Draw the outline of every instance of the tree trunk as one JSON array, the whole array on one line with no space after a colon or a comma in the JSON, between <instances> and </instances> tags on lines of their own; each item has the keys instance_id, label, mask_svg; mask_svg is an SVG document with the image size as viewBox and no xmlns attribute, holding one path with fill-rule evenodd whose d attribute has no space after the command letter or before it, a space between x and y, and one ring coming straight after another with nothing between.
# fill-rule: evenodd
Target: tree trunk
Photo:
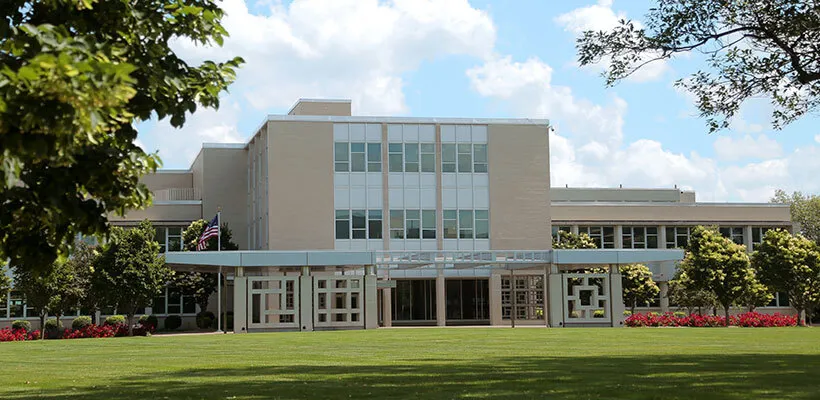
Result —
<instances>
[{"instance_id":1,"label":"tree trunk","mask_svg":"<svg viewBox=\"0 0 820 400\"><path fill-rule=\"evenodd\" d=\"M135 312L130 310L127 316L128 332L128 336L133 336L133 329L134 323L133 323Z\"/></svg>"},{"instance_id":2,"label":"tree trunk","mask_svg":"<svg viewBox=\"0 0 820 400\"><path fill-rule=\"evenodd\" d=\"M730 314L729 316L730 310L730 304L723 304L724 310L725 319L724 324L726 327L730 326Z\"/></svg>"},{"instance_id":3,"label":"tree trunk","mask_svg":"<svg viewBox=\"0 0 820 400\"><path fill-rule=\"evenodd\" d=\"M633 315L635 314L636 304L638 302L634 301L633 301L631 305L631 314Z\"/></svg>"},{"instance_id":4,"label":"tree trunk","mask_svg":"<svg viewBox=\"0 0 820 400\"><path fill-rule=\"evenodd\" d=\"M46 314L44 313L40 313L40 338L41 340L45 338L45 326Z\"/></svg>"},{"instance_id":5,"label":"tree trunk","mask_svg":"<svg viewBox=\"0 0 820 400\"><path fill-rule=\"evenodd\" d=\"M797 309L798 315L798 325L801 326L806 326L806 324L805 317L806 319L805 313L805 309L803 308L799 308L801 309Z\"/></svg>"}]
</instances>

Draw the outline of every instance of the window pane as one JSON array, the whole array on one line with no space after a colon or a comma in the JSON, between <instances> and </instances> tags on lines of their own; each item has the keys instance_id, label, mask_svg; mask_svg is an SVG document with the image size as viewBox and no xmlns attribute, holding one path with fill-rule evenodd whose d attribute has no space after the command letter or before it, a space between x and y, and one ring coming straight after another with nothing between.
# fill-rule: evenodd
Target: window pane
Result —
<instances>
[{"instance_id":1,"label":"window pane","mask_svg":"<svg viewBox=\"0 0 820 400\"><path fill-rule=\"evenodd\" d=\"M409 239L420 239L420 220L412 220L408 218L406 222L407 226L407 236L405 236ZM408 213L409 215L409 210Z\"/></svg>"},{"instance_id":2,"label":"window pane","mask_svg":"<svg viewBox=\"0 0 820 400\"><path fill-rule=\"evenodd\" d=\"M368 161L375 162L381 162L381 143L367 143L367 155Z\"/></svg>"},{"instance_id":3,"label":"window pane","mask_svg":"<svg viewBox=\"0 0 820 400\"><path fill-rule=\"evenodd\" d=\"M352 232L352 239L365 239L366 237L365 229L354 229Z\"/></svg>"},{"instance_id":4,"label":"window pane","mask_svg":"<svg viewBox=\"0 0 820 400\"><path fill-rule=\"evenodd\" d=\"M487 220L479 220L477 219L475 223L475 239L489 239L489 225Z\"/></svg>"},{"instance_id":5,"label":"window pane","mask_svg":"<svg viewBox=\"0 0 820 400\"><path fill-rule=\"evenodd\" d=\"M369 162L368 165L368 172L381 172L381 163L379 162Z\"/></svg>"},{"instance_id":6,"label":"window pane","mask_svg":"<svg viewBox=\"0 0 820 400\"><path fill-rule=\"evenodd\" d=\"M456 220L444 220L443 222L444 238L450 238L454 239L457 238L457 224Z\"/></svg>"},{"instance_id":7,"label":"window pane","mask_svg":"<svg viewBox=\"0 0 820 400\"><path fill-rule=\"evenodd\" d=\"M196 312L196 305L195 298L192 296L184 296L183 299L183 308L182 312L185 314L195 314Z\"/></svg>"},{"instance_id":8,"label":"window pane","mask_svg":"<svg viewBox=\"0 0 820 400\"><path fill-rule=\"evenodd\" d=\"M445 162L454 163L456 160L456 148L454 144L442 144L442 161Z\"/></svg>"},{"instance_id":9,"label":"window pane","mask_svg":"<svg viewBox=\"0 0 820 400\"><path fill-rule=\"evenodd\" d=\"M456 165L453 163L446 163L442 164L442 172L447 173L451 173L456 172Z\"/></svg>"},{"instance_id":10,"label":"window pane","mask_svg":"<svg viewBox=\"0 0 820 400\"><path fill-rule=\"evenodd\" d=\"M335 145L335 161L348 161L349 159L348 143L338 142Z\"/></svg>"},{"instance_id":11,"label":"window pane","mask_svg":"<svg viewBox=\"0 0 820 400\"><path fill-rule=\"evenodd\" d=\"M349 224L349 220L336 220L336 239L350 239Z\"/></svg>"},{"instance_id":12,"label":"window pane","mask_svg":"<svg viewBox=\"0 0 820 400\"><path fill-rule=\"evenodd\" d=\"M349 211L347 210L336 210L335 215L336 215L336 219L345 219L345 220L349 219Z\"/></svg>"},{"instance_id":13,"label":"window pane","mask_svg":"<svg viewBox=\"0 0 820 400\"><path fill-rule=\"evenodd\" d=\"M368 213L368 218L372 220L376 219L381 220L382 218L382 211L380 210L369 210Z\"/></svg>"},{"instance_id":14,"label":"window pane","mask_svg":"<svg viewBox=\"0 0 820 400\"><path fill-rule=\"evenodd\" d=\"M424 153L434 154L435 152L435 144L431 143L422 143L421 146L421 152Z\"/></svg>"},{"instance_id":15,"label":"window pane","mask_svg":"<svg viewBox=\"0 0 820 400\"><path fill-rule=\"evenodd\" d=\"M419 158L419 144L413 144L407 143L409 144L405 144L405 160L408 162L418 162Z\"/></svg>"},{"instance_id":16,"label":"window pane","mask_svg":"<svg viewBox=\"0 0 820 400\"><path fill-rule=\"evenodd\" d=\"M472 172L472 158L470 154L458 154L458 172Z\"/></svg>"},{"instance_id":17,"label":"window pane","mask_svg":"<svg viewBox=\"0 0 820 400\"><path fill-rule=\"evenodd\" d=\"M388 147L389 152L392 153L402 153L402 144L400 143L390 143Z\"/></svg>"},{"instance_id":18,"label":"window pane","mask_svg":"<svg viewBox=\"0 0 820 400\"><path fill-rule=\"evenodd\" d=\"M475 216L476 220L477 220L481 219L486 220L488 219L488 210L475 210Z\"/></svg>"},{"instance_id":19,"label":"window pane","mask_svg":"<svg viewBox=\"0 0 820 400\"><path fill-rule=\"evenodd\" d=\"M365 153L351 153L351 172L365 172Z\"/></svg>"},{"instance_id":20,"label":"window pane","mask_svg":"<svg viewBox=\"0 0 820 400\"><path fill-rule=\"evenodd\" d=\"M459 237L463 239L471 239L473 238L471 229L462 229L461 228Z\"/></svg>"},{"instance_id":21,"label":"window pane","mask_svg":"<svg viewBox=\"0 0 820 400\"><path fill-rule=\"evenodd\" d=\"M474 164L474 172L479 173L484 173L488 172L488 167L486 163L478 163Z\"/></svg>"},{"instance_id":22,"label":"window pane","mask_svg":"<svg viewBox=\"0 0 820 400\"><path fill-rule=\"evenodd\" d=\"M422 213L423 219L422 223L424 229L436 229L436 215L434 210L424 210Z\"/></svg>"},{"instance_id":23,"label":"window pane","mask_svg":"<svg viewBox=\"0 0 820 400\"><path fill-rule=\"evenodd\" d=\"M650 249L657 249L658 247L658 240L657 236L647 236L647 238L646 247Z\"/></svg>"},{"instance_id":24,"label":"window pane","mask_svg":"<svg viewBox=\"0 0 820 400\"><path fill-rule=\"evenodd\" d=\"M485 144L478 144L474 145L474 158L476 163L486 163L487 161L487 148Z\"/></svg>"},{"instance_id":25,"label":"window pane","mask_svg":"<svg viewBox=\"0 0 820 400\"><path fill-rule=\"evenodd\" d=\"M360 142L356 143L351 143L350 146L350 150L351 152L364 153L365 151L365 144Z\"/></svg>"},{"instance_id":26,"label":"window pane","mask_svg":"<svg viewBox=\"0 0 820 400\"><path fill-rule=\"evenodd\" d=\"M389 154L389 172L403 172L403 165L402 156L399 152L399 154Z\"/></svg>"},{"instance_id":27,"label":"window pane","mask_svg":"<svg viewBox=\"0 0 820 400\"><path fill-rule=\"evenodd\" d=\"M472 152L471 145L469 144L458 144L458 153L461 154L471 154Z\"/></svg>"},{"instance_id":28,"label":"window pane","mask_svg":"<svg viewBox=\"0 0 820 400\"><path fill-rule=\"evenodd\" d=\"M406 219L409 220L413 219L414 220L419 220L420 218L420 211L418 210L406 210Z\"/></svg>"},{"instance_id":29,"label":"window pane","mask_svg":"<svg viewBox=\"0 0 820 400\"><path fill-rule=\"evenodd\" d=\"M403 229L404 225L404 214L402 210L390 210L390 225L391 229Z\"/></svg>"},{"instance_id":30,"label":"window pane","mask_svg":"<svg viewBox=\"0 0 820 400\"><path fill-rule=\"evenodd\" d=\"M364 210L352 210L352 225L353 229L364 229L366 224L366 214Z\"/></svg>"},{"instance_id":31,"label":"window pane","mask_svg":"<svg viewBox=\"0 0 820 400\"><path fill-rule=\"evenodd\" d=\"M370 239L382 239L382 223L381 219L375 220L371 219L368 223L368 230L369 230L368 234Z\"/></svg>"},{"instance_id":32,"label":"window pane","mask_svg":"<svg viewBox=\"0 0 820 400\"><path fill-rule=\"evenodd\" d=\"M335 165L335 171L338 172L348 172L348 165L350 165L346 162L336 162Z\"/></svg>"},{"instance_id":33,"label":"window pane","mask_svg":"<svg viewBox=\"0 0 820 400\"><path fill-rule=\"evenodd\" d=\"M421 159L421 172L435 172L435 154L422 154Z\"/></svg>"},{"instance_id":34,"label":"window pane","mask_svg":"<svg viewBox=\"0 0 820 400\"><path fill-rule=\"evenodd\" d=\"M468 210L459 210L459 225L460 229L471 228L473 227L473 212Z\"/></svg>"},{"instance_id":35,"label":"window pane","mask_svg":"<svg viewBox=\"0 0 820 400\"><path fill-rule=\"evenodd\" d=\"M446 219L450 219L454 220L457 219L457 211L455 210L444 210L443 213L443 218Z\"/></svg>"},{"instance_id":36,"label":"window pane","mask_svg":"<svg viewBox=\"0 0 820 400\"><path fill-rule=\"evenodd\" d=\"M407 162L405 166L405 172L419 172L419 163L415 162Z\"/></svg>"}]
</instances>

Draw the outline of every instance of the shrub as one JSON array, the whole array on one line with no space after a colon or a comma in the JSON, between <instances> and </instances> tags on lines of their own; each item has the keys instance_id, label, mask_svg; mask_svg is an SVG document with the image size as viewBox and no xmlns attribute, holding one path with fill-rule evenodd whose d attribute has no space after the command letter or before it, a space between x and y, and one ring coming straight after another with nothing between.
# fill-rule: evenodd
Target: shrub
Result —
<instances>
[{"instance_id":1,"label":"shrub","mask_svg":"<svg viewBox=\"0 0 820 400\"><path fill-rule=\"evenodd\" d=\"M139 324L142 326L148 328L149 326L152 332L158 325L158 318L154 315L142 315L139 319Z\"/></svg>"},{"instance_id":2,"label":"shrub","mask_svg":"<svg viewBox=\"0 0 820 400\"><path fill-rule=\"evenodd\" d=\"M678 318L683 318L688 316L689 315L685 312L681 311L677 311L673 313L674 316Z\"/></svg>"},{"instance_id":3,"label":"shrub","mask_svg":"<svg viewBox=\"0 0 820 400\"><path fill-rule=\"evenodd\" d=\"M660 326L691 327L719 327L724 326L725 317L709 315L704 316L695 314L681 316L668 312L661 315L655 313L639 314L634 314L625 319L625 325L629 327L656 327ZM750 312L730 317L730 325L742 327L774 327L797 326L797 316L786 316L778 314L767 315L756 312Z\"/></svg>"},{"instance_id":4,"label":"shrub","mask_svg":"<svg viewBox=\"0 0 820 400\"><path fill-rule=\"evenodd\" d=\"M216 318L213 312L208 311L204 311L197 314L196 319L196 324L198 328L203 329L211 328L213 325Z\"/></svg>"},{"instance_id":5,"label":"shrub","mask_svg":"<svg viewBox=\"0 0 820 400\"><path fill-rule=\"evenodd\" d=\"M593 318L603 318L605 317L605 313L604 310L595 310L593 313Z\"/></svg>"},{"instance_id":6,"label":"shrub","mask_svg":"<svg viewBox=\"0 0 820 400\"><path fill-rule=\"evenodd\" d=\"M84 328L92 324L91 317L89 316L79 316L72 321L72 329L75 330L79 330Z\"/></svg>"},{"instance_id":7,"label":"shrub","mask_svg":"<svg viewBox=\"0 0 820 400\"><path fill-rule=\"evenodd\" d=\"M114 315L107 317L105 320L104 325L126 325L126 321L124 316L120 315Z\"/></svg>"},{"instance_id":8,"label":"shrub","mask_svg":"<svg viewBox=\"0 0 820 400\"><path fill-rule=\"evenodd\" d=\"M625 310L623 313L624 316L627 317L632 315L632 312L629 310Z\"/></svg>"},{"instance_id":9,"label":"shrub","mask_svg":"<svg viewBox=\"0 0 820 400\"><path fill-rule=\"evenodd\" d=\"M61 321L56 318L49 318L45 323L44 329L45 333L45 337L48 339L57 339L61 337L63 333L63 326Z\"/></svg>"},{"instance_id":10,"label":"shrub","mask_svg":"<svg viewBox=\"0 0 820 400\"><path fill-rule=\"evenodd\" d=\"M166 318L164 322L164 326L166 330L174 330L179 328L182 324L182 318L178 315L171 315L167 317Z\"/></svg>"},{"instance_id":11,"label":"shrub","mask_svg":"<svg viewBox=\"0 0 820 400\"><path fill-rule=\"evenodd\" d=\"M15 320L12 324L12 330L18 330L22 329L26 332L30 332L32 331L30 322L25 320Z\"/></svg>"},{"instance_id":12,"label":"shrub","mask_svg":"<svg viewBox=\"0 0 820 400\"><path fill-rule=\"evenodd\" d=\"M124 325L99 325L90 324L70 332L63 336L64 339L95 338L103 338L114 337L119 327Z\"/></svg>"}]
</instances>

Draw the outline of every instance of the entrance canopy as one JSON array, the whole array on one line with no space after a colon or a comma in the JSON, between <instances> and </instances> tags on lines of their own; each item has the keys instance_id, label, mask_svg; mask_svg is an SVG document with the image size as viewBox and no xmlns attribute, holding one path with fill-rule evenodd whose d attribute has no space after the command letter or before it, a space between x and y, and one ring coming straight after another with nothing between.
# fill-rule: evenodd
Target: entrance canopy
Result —
<instances>
[{"instance_id":1,"label":"entrance canopy","mask_svg":"<svg viewBox=\"0 0 820 400\"><path fill-rule=\"evenodd\" d=\"M267 267L323 267L330 266L347 267L376 266L381 269L406 270L429 266L445 269L474 268L486 267L512 269L526 269L554 265L567 268L580 268L598 265L619 265L639 263L651 265L672 264L683 259L684 251L677 249L660 249L646 250L624 249L563 249L559 250L502 250L480 251L281 251L248 250L211 252L169 252L165 254L167 263L170 267L180 270L215 271L219 267L242 267L248 269Z\"/></svg>"}]
</instances>

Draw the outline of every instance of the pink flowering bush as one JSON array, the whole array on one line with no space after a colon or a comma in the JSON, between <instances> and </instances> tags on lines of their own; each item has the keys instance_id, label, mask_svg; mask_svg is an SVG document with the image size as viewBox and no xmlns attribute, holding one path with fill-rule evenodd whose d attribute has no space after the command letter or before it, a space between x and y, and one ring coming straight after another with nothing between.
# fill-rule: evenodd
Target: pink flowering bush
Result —
<instances>
[{"instance_id":1,"label":"pink flowering bush","mask_svg":"<svg viewBox=\"0 0 820 400\"><path fill-rule=\"evenodd\" d=\"M0 330L0 342L20 341L31 340L38 340L40 337L40 331L36 330L29 332L24 329L19 329L5 328Z\"/></svg>"},{"instance_id":2,"label":"pink flowering bush","mask_svg":"<svg viewBox=\"0 0 820 400\"><path fill-rule=\"evenodd\" d=\"M640 313L630 315L625 320L625 325L629 327L717 327L724 326L725 319L723 316L701 315L696 314L683 316L668 312L663 314L653 313L640 314ZM797 317L778 314L764 314L756 312L748 312L740 315L730 316L730 326L749 327L776 327L797 326Z\"/></svg>"},{"instance_id":3,"label":"pink flowering bush","mask_svg":"<svg viewBox=\"0 0 820 400\"><path fill-rule=\"evenodd\" d=\"M97 325L91 324L78 329L65 329L56 337L64 339L99 338L121 337L128 335L128 329L127 325ZM40 339L40 330L28 332L24 329L19 329L5 328L0 330L0 342L35 340ZM154 332L154 327L150 325L145 326L141 325L135 325L133 332L134 336L147 336Z\"/></svg>"}]
</instances>

